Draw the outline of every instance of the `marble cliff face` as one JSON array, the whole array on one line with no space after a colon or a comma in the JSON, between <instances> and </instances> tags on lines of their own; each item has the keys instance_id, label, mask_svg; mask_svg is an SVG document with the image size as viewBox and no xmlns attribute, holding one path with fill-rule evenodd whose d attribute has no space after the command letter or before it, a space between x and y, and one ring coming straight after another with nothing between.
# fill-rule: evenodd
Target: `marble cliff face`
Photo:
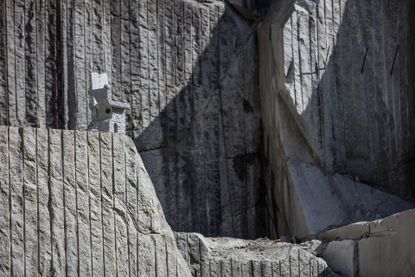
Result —
<instances>
[{"instance_id":1,"label":"marble cliff face","mask_svg":"<svg viewBox=\"0 0 415 277\"><path fill-rule=\"evenodd\" d=\"M8 0L0 2L0 126L0 188L0 241L7 241L0 249L0 271L10 275L29 274L58 275L203 276L215 275L274 276L278 273L311 276L343 274L347 276L370 276L375 261L357 256L360 248L369 257L374 249L391 249L391 245L404 248L405 230L409 229L395 213L414 208L415 186L415 21L411 19L415 9L414 1L302 0L26 0ZM86 132L93 118L90 93L92 72L107 74L113 103L123 103L122 122L125 135ZM397 230L394 234L380 231L386 240L377 241L361 226L384 226ZM402 259L406 265L391 267L390 275L412 271L413 262ZM243 241L267 236L287 241L277 245L270 241ZM294 245L288 243L318 238L322 244ZM411 218L412 212L406 212L402 218ZM368 222L392 216L377 223ZM362 225L352 225L360 221L369 221ZM206 238L225 236L233 239Z\"/></svg>"},{"instance_id":2,"label":"marble cliff face","mask_svg":"<svg viewBox=\"0 0 415 277\"><path fill-rule=\"evenodd\" d=\"M103 1L22 1L4 1L1 8L0 71L0 122L6 125L44 127L79 130L86 130L91 118L89 95L91 72L107 72L114 100L129 103L131 108L126 112L126 132L135 142L153 181L169 222L178 231L196 231L211 235L225 235L251 238L264 234L265 208L261 170L261 126L256 35L256 24L242 17L234 7L221 1ZM254 4L245 3L247 9Z\"/></svg>"}]
</instances>

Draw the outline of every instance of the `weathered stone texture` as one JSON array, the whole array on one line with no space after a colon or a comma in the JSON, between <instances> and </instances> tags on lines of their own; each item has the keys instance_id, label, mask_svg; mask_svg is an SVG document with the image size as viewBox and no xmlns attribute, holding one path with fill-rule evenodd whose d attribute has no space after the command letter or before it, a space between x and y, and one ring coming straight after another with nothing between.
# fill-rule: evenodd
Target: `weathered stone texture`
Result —
<instances>
[{"instance_id":1,"label":"weathered stone texture","mask_svg":"<svg viewBox=\"0 0 415 277\"><path fill-rule=\"evenodd\" d=\"M124 276L190 276L188 267L177 248L174 236L165 219L150 179L131 139L125 136L106 134L26 128L0 127L0 206L0 275L5 276Z\"/></svg>"},{"instance_id":2,"label":"weathered stone texture","mask_svg":"<svg viewBox=\"0 0 415 277\"><path fill-rule=\"evenodd\" d=\"M415 243L413 239L413 231L415 227L415 210L408 210L382 219L370 222L360 222L329 231L320 235L320 238L324 240L328 243L322 254L324 259L329 263L332 268L339 271L343 269L344 276L411 276L415 269L415 262L413 254L415 249ZM345 252L351 252L355 255L345 255Z\"/></svg>"},{"instance_id":3,"label":"weathered stone texture","mask_svg":"<svg viewBox=\"0 0 415 277\"><path fill-rule=\"evenodd\" d=\"M190 267L194 277L226 276L262 277L285 276L337 276L327 265L324 260L315 256L310 250L308 246L298 245L276 241L272 241L264 239L250 240L245 240L230 238L208 238L196 233L176 233L177 244L179 249Z\"/></svg>"},{"instance_id":4,"label":"weathered stone texture","mask_svg":"<svg viewBox=\"0 0 415 277\"><path fill-rule=\"evenodd\" d=\"M152 178L170 224L178 231L197 231L209 235L221 234L242 237L254 237L262 234L263 210L261 198L261 167L259 158L261 139L255 26L237 13L234 7L221 1L162 0L158 1L121 0L85 1L74 0L52 1L15 0L2 2L0 6L0 123L15 126L33 126L85 130L91 119L88 94L90 72L108 72L115 100L127 102L132 106L127 115L127 133L134 139ZM252 1L235 1L254 10Z\"/></svg>"},{"instance_id":5,"label":"weathered stone texture","mask_svg":"<svg viewBox=\"0 0 415 277\"><path fill-rule=\"evenodd\" d=\"M410 1L393 2L389 1L322 0L290 1L277 1L259 28L260 75L264 146L266 154L265 177L268 189L267 197L271 215L276 220L270 225L282 230L290 223L286 221L294 220L288 216L280 199L292 202L287 196L292 192L281 189L293 178L288 171L288 160L320 167L323 175L343 174L371 185L405 197L414 196L412 159L415 153L415 144L413 138L415 123L414 119L415 113L411 80L414 76L409 59L413 43L409 37L411 20ZM277 221L278 213L284 217Z\"/></svg>"}]
</instances>

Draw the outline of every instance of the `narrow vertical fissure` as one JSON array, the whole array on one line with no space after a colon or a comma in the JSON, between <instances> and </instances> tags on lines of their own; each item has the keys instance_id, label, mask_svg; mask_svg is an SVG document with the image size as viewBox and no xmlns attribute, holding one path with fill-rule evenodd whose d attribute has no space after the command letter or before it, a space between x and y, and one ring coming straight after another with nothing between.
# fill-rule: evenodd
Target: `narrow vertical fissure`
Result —
<instances>
[{"instance_id":1,"label":"narrow vertical fissure","mask_svg":"<svg viewBox=\"0 0 415 277\"><path fill-rule=\"evenodd\" d=\"M102 249L102 253L101 253L103 261L103 273L104 277L106 276L106 272L105 267L106 269L105 249L104 224L103 220L104 220L103 208L104 209L103 203L103 199L102 178L102 150L101 146L102 142L102 136L100 133L98 136L98 151L99 169L98 167L99 173L99 179L100 193L99 191L100 197L100 206L101 214L100 212L101 229Z\"/></svg>"},{"instance_id":2,"label":"narrow vertical fissure","mask_svg":"<svg viewBox=\"0 0 415 277\"><path fill-rule=\"evenodd\" d=\"M60 132L61 148L61 158L62 180L63 206L63 218L64 226L63 224L64 241L65 263L64 267L65 269L65 276L68 277L68 254L67 256L68 250L68 240L67 233L68 229L67 222L66 199L65 178L65 173L66 175L64 156L65 150L66 148L64 144L64 132L62 131Z\"/></svg>"}]
</instances>

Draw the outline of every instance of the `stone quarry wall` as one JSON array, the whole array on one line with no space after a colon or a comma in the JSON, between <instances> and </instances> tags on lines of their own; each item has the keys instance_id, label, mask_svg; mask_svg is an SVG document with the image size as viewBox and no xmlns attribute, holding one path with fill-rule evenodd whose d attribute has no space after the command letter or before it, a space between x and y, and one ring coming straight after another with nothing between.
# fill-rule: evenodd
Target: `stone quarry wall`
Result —
<instances>
[{"instance_id":1,"label":"stone quarry wall","mask_svg":"<svg viewBox=\"0 0 415 277\"><path fill-rule=\"evenodd\" d=\"M187 265L177 248L174 236L164 217L161 207L150 179L131 139L121 135L25 128L0 127L0 275L6 276L191 276Z\"/></svg>"},{"instance_id":2,"label":"stone quarry wall","mask_svg":"<svg viewBox=\"0 0 415 277\"><path fill-rule=\"evenodd\" d=\"M414 112L412 88L408 56L410 52L409 22L410 24L409 1L394 2L386 1L352 1L299 1L295 3L295 10L284 25L283 34L284 84L297 112L304 120L307 127L308 139L318 154L323 166L328 170L352 174L365 181L402 195L413 193L408 180L409 170L408 166L415 152L413 136L414 124Z\"/></svg>"},{"instance_id":3,"label":"stone quarry wall","mask_svg":"<svg viewBox=\"0 0 415 277\"><path fill-rule=\"evenodd\" d=\"M414 109L412 56L414 42L409 36L414 31L409 14L414 5L407 1L393 3L387 1L278 1L270 11L269 15L259 28L260 75L265 155L265 177L267 185L267 200L272 220L277 229L292 233L287 226L294 226L293 220L304 215L289 216L297 211L292 205L305 195L300 187L293 186L292 168L300 168L307 164L320 167L321 176L339 173L358 182L362 181L404 197L413 197L413 157L415 153L414 136ZM328 183L331 190L339 184L352 184L344 179L335 185ZM324 184L326 176L317 183ZM279 214L286 214L277 220ZM286 203L291 205L288 210Z\"/></svg>"},{"instance_id":4,"label":"stone quarry wall","mask_svg":"<svg viewBox=\"0 0 415 277\"><path fill-rule=\"evenodd\" d=\"M115 100L129 102L131 109L127 115L127 133L134 139L152 178L169 222L177 231L196 231L208 235L228 235L242 237L253 237L263 234L264 211L261 190L261 167L260 163L261 125L257 72L257 56L255 23L241 17L240 9L234 9L239 4L254 10L253 1L234 1L233 7L221 1L203 1L167 0L153 1L123 0L83 1L75 0L53 1L13 0L0 3L0 124L16 126L34 126L84 130L91 119L88 100L89 78L90 71L103 71L109 74Z\"/></svg>"},{"instance_id":5,"label":"stone quarry wall","mask_svg":"<svg viewBox=\"0 0 415 277\"><path fill-rule=\"evenodd\" d=\"M413 88L413 47L411 15L412 1L359 1L355 0L323 1L302 1L278 1L259 28L260 75L265 155L265 177L268 189L268 200L275 227L279 224L282 230L291 224L287 218L277 220L277 214L282 214L282 203L278 199L284 198L287 202L295 202L296 190L288 185L293 179L288 161L317 165L326 174L340 173L404 197L413 197L415 192L413 184L413 158L415 154L414 121L415 112Z\"/></svg>"}]
</instances>

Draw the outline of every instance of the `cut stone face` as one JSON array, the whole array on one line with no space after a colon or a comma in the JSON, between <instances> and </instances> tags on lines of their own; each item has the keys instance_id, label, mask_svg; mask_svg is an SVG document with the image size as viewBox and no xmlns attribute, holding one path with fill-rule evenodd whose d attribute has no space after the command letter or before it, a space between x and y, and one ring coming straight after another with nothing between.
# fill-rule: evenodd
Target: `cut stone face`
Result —
<instances>
[{"instance_id":1,"label":"cut stone face","mask_svg":"<svg viewBox=\"0 0 415 277\"><path fill-rule=\"evenodd\" d=\"M0 276L7 276L181 276L190 277L189 268L177 249L174 236L165 219L152 183L131 139L123 135L87 132L5 127L0 128Z\"/></svg>"}]
</instances>

